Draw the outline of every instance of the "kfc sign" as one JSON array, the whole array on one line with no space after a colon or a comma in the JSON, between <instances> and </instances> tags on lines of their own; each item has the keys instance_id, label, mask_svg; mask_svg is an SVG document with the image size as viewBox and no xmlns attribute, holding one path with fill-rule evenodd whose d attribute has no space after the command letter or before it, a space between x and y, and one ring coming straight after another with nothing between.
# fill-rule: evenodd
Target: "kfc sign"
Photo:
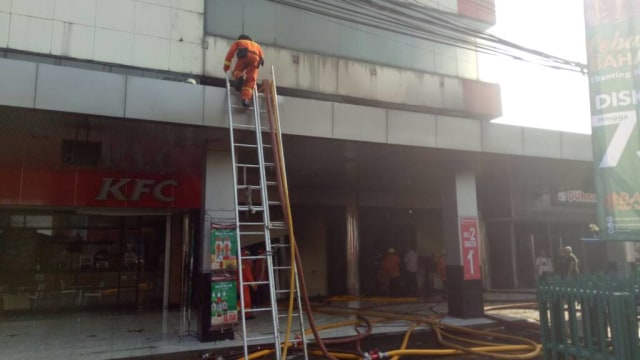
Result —
<instances>
[{"instance_id":1,"label":"kfc sign","mask_svg":"<svg viewBox=\"0 0 640 360\"><path fill-rule=\"evenodd\" d=\"M118 208L163 208L196 209L201 207L202 198L202 186L200 178L196 176L175 174L169 175L134 173L100 172L73 170L60 170L56 171L20 168L8 169L0 168L0 205L83 207Z\"/></svg>"},{"instance_id":2,"label":"kfc sign","mask_svg":"<svg viewBox=\"0 0 640 360\"><path fill-rule=\"evenodd\" d=\"M178 186L177 180L169 180L159 181L148 179L132 179L126 178L122 179L108 178L103 178L100 191L95 199L100 201L110 198L117 200L124 201L128 200L133 201L139 201L142 193L150 194L155 200L163 202L172 202L174 199L173 192L174 188ZM127 185L132 185L133 189L130 194L122 193ZM170 189L165 191L165 187Z\"/></svg>"}]
</instances>

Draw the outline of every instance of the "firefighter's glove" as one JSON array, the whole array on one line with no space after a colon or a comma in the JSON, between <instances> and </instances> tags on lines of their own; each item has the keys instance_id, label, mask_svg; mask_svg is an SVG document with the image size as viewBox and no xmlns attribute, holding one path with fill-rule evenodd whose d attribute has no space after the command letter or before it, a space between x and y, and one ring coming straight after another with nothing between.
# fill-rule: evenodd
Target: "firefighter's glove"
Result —
<instances>
[{"instance_id":1,"label":"firefighter's glove","mask_svg":"<svg viewBox=\"0 0 640 360\"><path fill-rule=\"evenodd\" d=\"M265 66L264 65L264 60L262 57L259 62L259 67Z\"/></svg>"},{"instance_id":2,"label":"firefighter's glove","mask_svg":"<svg viewBox=\"0 0 640 360\"><path fill-rule=\"evenodd\" d=\"M225 64L223 67L223 69L225 73L229 71L230 67L230 65Z\"/></svg>"}]
</instances>

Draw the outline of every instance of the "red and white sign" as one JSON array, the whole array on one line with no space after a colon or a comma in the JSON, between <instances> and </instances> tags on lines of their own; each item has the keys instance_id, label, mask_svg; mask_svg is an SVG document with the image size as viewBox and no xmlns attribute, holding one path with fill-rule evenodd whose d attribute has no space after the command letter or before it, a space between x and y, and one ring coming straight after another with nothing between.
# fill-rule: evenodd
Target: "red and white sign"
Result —
<instances>
[{"instance_id":1,"label":"red and white sign","mask_svg":"<svg viewBox=\"0 0 640 360\"><path fill-rule=\"evenodd\" d=\"M167 175L69 170L44 170L23 168L21 169L0 169L0 205L24 205L126 208L201 208L201 182L199 177L182 175Z\"/></svg>"},{"instance_id":2,"label":"red and white sign","mask_svg":"<svg viewBox=\"0 0 640 360\"><path fill-rule=\"evenodd\" d=\"M481 279L480 267L478 222L476 217L459 217L459 234L462 248L464 275L464 280L474 280Z\"/></svg>"}]
</instances>

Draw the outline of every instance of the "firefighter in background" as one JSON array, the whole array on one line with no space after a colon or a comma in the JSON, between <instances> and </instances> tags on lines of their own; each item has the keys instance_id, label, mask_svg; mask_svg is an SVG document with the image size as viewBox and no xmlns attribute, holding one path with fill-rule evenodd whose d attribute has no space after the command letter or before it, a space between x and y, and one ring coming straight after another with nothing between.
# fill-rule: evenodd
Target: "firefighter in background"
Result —
<instances>
[{"instance_id":1,"label":"firefighter in background","mask_svg":"<svg viewBox=\"0 0 640 360\"><path fill-rule=\"evenodd\" d=\"M389 248L384 256L382 260L382 269L384 274L388 280L390 294L396 296L400 295L401 287L401 277L400 266L401 262L400 258L396 253L394 248Z\"/></svg>"},{"instance_id":2,"label":"firefighter in background","mask_svg":"<svg viewBox=\"0 0 640 360\"><path fill-rule=\"evenodd\" d=\"M252 261L249 259L243 259L241 263L240 271L242 271L243 284L242 293L245 309L252 309L251 292L257 290L256 284L249 285L246 283L255 281L253 276ZM248 311L244 313L246 320L254 319L256 317L250 312ZM243 250L243 256L251 256L251 253L247 250ZM242 302L237 303L241 308ZM238 291L238 295L240 296L240 291Z\"/></svg>"},{"instance_id":3,"label":"firefighter in background","mask_svg":"<svg viewBox=\"0 0 640 360\"><path fill-rule=\"evenodd\" d=\"M234 54L237 59L232 72L232 78L236 80L235 89L241 92L242 105L248 108L251 104L252 94L258 75L258 68L264 65L263 52L259 44L255 42L247 35L242 34L238 38L231 46L226 55L223 69L225 73L229 71Z\"/></svg>"}]
</instances>

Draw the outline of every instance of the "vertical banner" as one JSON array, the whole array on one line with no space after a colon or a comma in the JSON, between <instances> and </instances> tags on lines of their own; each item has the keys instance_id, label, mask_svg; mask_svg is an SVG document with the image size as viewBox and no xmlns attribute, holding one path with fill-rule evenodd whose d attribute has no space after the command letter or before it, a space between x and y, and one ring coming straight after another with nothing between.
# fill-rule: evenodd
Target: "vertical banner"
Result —
<instances>
[{"instance_id":1,"label":"vertical banner","mask_svg":"<svg viewBox=\"0 0 640 360\"><path fill-rule=\"evenodd\" d=\"M480 267L478 222L476 217L459 217L459 233L461 244L463 258L464 280L476 280L481 279Z\"/></svg>"},{"instance_id":2,"label":"vertical banner","mask_svg":"<svg viewBox=\"0 0 640 360\"><path fill-rule=\"evenodd\" d=\"M238 308L237 287L236 278L238 269L237 254L237 231L235 226L211 224L211 231L211 325L215 326L221 325L225 327L238 321Z\"/></svg>"},{"instance_id":3,"label":"vertical banner","mask_svg":"<svg viewBox=\"0 0 640 360\"><path fill-rule=\"evenodd\" d=\"M605 240L640 240L640 133L638 129L638 108L640 104L640 88L637 80L640 75L640 6L640 0L584 0L591 109L592 139L598 210L599 236Z\"/></svg>"}]
</instances>

